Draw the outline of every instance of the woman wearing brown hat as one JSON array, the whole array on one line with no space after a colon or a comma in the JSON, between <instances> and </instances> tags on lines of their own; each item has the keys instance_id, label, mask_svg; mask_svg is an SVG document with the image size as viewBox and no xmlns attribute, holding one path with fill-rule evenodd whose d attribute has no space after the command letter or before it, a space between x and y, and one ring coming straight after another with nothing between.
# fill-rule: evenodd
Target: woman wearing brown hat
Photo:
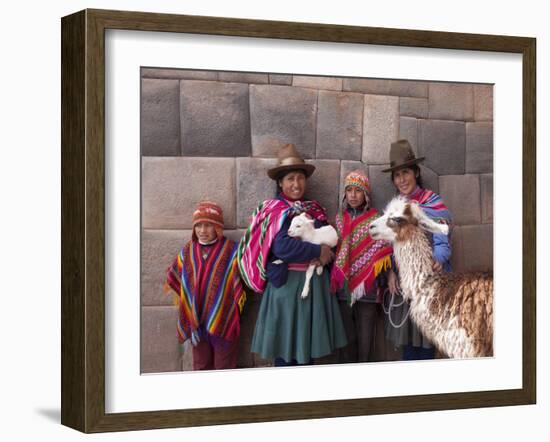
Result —
<instances>
[{"instance_id":1,"label":"woman wearing brown hat","mask_svg":"<svg viewBox=\"0 0 550 442\"><path fill-rule=\"evenodd\" d=\"M423 161L424 157L416 158L411 146L407 140L400 140L391 144L390 153L390 167L382 172L391 172L391 179L398 193L412 200L416 201L427 215L438 222L452 225L452 217L450 212L439 195L432 191L422 187L422 180L418 164ZM435 348L420 332L412 320L408 318L409 307L399 293L398 275L391 270L389 276L390 300L386 302L388 317L386 324L386 337L392 341L396 346L403 346L403 359L407 360L426 359L433 359L435 355ZM434 268L439 271L450 271L451 244L449 235L439 234L433 234L431 240L433 246Z\"/></svg>"},{"instance_id":2,"label":"woman wearing brown hat","mask_svg":"<svg viewBox=\"0 0 550 442\"><path fill-rule=\"evenodd\" d=\"M329 247L303 242L287 235L291 220L295 215L305 212L314 219L317 227L327 223L326 211L318 202L304 199L307 179L315 169L313 165L305 163L292 144L287 144L280 149L278 156L278 166L267 171L268 176L277 182L278 195L260 204L253 214L251 223L239 245L238 257L239 267L243 281L255 292L263 294L250 350L265 358L273 359L276 366L308 364L314 359L330 354L336 349L346 345L346 338L336 298L330 294L328 271L312 277L310 295L303 300L301 293L305 279L305 272L312 259L325 266L333 259L333 254Z\"/></svg>"}]
</instances>

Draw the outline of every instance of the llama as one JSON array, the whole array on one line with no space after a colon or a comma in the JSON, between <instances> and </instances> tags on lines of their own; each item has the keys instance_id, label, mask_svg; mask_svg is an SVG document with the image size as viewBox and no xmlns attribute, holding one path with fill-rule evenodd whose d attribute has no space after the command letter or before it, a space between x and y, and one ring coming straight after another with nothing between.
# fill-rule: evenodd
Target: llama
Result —
<instances>
[{"instance_id":1,"label":"llama","mask_svg":"<svg viewBox=\"0 0 550 442\"><path fill-rule=\"evenodd\" d=\"M327 245L331 247L335 247L338 241L338 236L336 230L330 225L320 227L316 229L314 226L314 220L310 218L304 213L294 217L288 230L288 235L295 238L300 238L301 240L320 245ZM323 266L317 266L314 264L310 264L306 272L306 276L304 286L301 295L302 299L308 296L310 285L310 281L314 270L316 269L318 275L321 275L323 271Z\"/></svg>"},{"instance_id":2,"label":"llama","mask_svg":"<svg viewBox=\"0 0 550 442\"><path fill-rule=\"evenodd\" d=\"M448 234L449 226L435 222L426 215L416 202L412 202L403 197L396 197L388 205L383 216L370 224L370 234L375 239L387 240L393 243L394 253L400 276L400 283L404 298L410 302L410 315L420 329L434 344L437 348L451 358L487 357L493 355L493 279L491 274L483 273L442 273L432 270L433 260L431 244L425 232Z\"/></svg>"}]
</instances>

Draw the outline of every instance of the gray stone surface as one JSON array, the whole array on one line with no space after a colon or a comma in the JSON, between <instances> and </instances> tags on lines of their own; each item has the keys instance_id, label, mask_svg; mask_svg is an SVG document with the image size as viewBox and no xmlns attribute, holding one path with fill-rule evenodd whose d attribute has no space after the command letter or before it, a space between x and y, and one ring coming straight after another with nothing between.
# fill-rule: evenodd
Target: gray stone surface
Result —
<instances>
[{"instance_id":1,"label":"gray stone surface","mask_svg":"<svg viewBox=\"0 0 550 442\"><path fill-rule=\"evenodd\" d=\"M316 169L312 176L307 181L306 198L316 200L326 209L329 220L333 220L338 210L338 191L340 172L340 162L337 160L306 160L307 163L315 165Z\"/></svg>"},{"instance_id":2,"label":"gray stone surface","mask_svg":"<svg viewBox=\"0 0 550 442\"><path fill-rule=\"evenodd\" d=\"M249 225L250 218L253 212L259 204L266 199L275 197L276 191L276 183L267 176L267 170L277 165L277 159L249 158L239 158L236 160L237 166L237 225L244 228Z\"/></svg>"},{"instance_id":3,"label":"gray stone surface","mask_svg":"<svg viewBox=\"0 0 550 442\"><path fill-rule=\"evenodd\" d=\"M177 335L177 322L178 312L176 307L142 307L141 312L141 373L148 373L171 372L181 370L182 364Z\"/></svg>"},{"instance_id":4,"label":"gray stone surface","mask_svg":"<svg viewBox=\"0 0 550 442\"><path fill-rule=\"evenodd\" d=\"M253 156L276 157L279 148L286 143L293 143L304 158L313 158L315 154L316 120L317 114L317 91L309 89L284 86L278 86L250 85L250 106Z\"/></svg>"},{"instance_id":5,"label":"gray stone surface","mask_svg":"<svg viewBox=\"0 0 550 442\"><path fill-rule=\"evenodd\" d=\"M493 85L473 85L474 97L474 115L476 121L493 121Z\"/></svg>"},{"instance_id":6,"label":"gray stone surface","mask_svg":"<svg viewBox=\"0 0 550 442\"><path fill-rule=\"evenodd\" d=\"M181 133L182 151L184 155L193 156L247 156L251 153L250 132L249 97L249 86L245 84L182 80L180 84L181 88Z\"/></svg>"},{"instance_id":7,"label":"gray stone surface","mask_svg":"<svg viewBox=\"0 0 550 442\"><path fill-rule=\"evenodd\" d=\"M368 167L360 161L350 161L342 160L340 166L339 191L339 200L338 198L339 207L340 209L340 205L344 196L344 190L345 178L349 173L353 171L360 170L368 177Z\"/></svg>"},{"instance_id":8,"label":"gray stone surface","mask_svg":"<svg viewBox=\"0 0 550 442\"><path fill-rule=\"evenodd\" d=\"M493 173L493 122L477 122L475 123L466 123L466 173Z\"/></svg>"},{"instance_id":9,"label":"gray stone surface","mask_svg":"<svg viewBox=\"0 0 550 442\"><path fill-rule=\"evenodd\" d=\"M368 94L379 95L388 95L406 97L426 98L428 95L428 83L426 82L399 80L366 79L360 78L345 78L343 81L343 91L349 91L360 92Z\"/></svg>"},{"instance_id":10,"label":"gray stone surface","mask_svg":"<svg viewBox=\"0 0 550 442\"><path fill-rule=\"evenodd\" d=\"M193 371L193 358L192 351L193 347L191 341L187 340L184 344L180 346L180 351L181 367L182 371Z\"/></svg>"},{"instance_id":11,"label":"gray stone surface","mask_svg":"<svg viewBox=\"0 0 550 442\"><path fill-rule=\"evenodd\" d=\"M265 84L269 83L269 74L256 73L234 72L219 72L219 81L228 82L233 82L253 84Z\"/></svg>"},{"instance_id":12,"label":"gray stone surface","mask_svg":"<svg viewBox=\"0 0 550 442\"><path fill-rule=\"evenodd\" d=\"M474 99L473 86L468 84L446 83L429 83L429 119L436 119L454 120L465 121L473 121L474 117Z\"/></svg>"},{"instance_id":13,"label":"gray stone surface","mask_svg":"<svg viewBox=\"0 0 550 442\"><path fill-rule=\"evenodd\" d=\"M391 143L397 140L399 133L399 98L395 97L371 95L365 95L365 101L363 131L363 148L362 161L368 164L383 164L389 162L389 152Z\"/></svg>"},{"instance_id":14,"label":"gray stone surface","mask_svg":"<svg viewBox=\"0 0 550 442\"><path fill-rule=\"evenodd\" d=\"M198 80L217 81L218 77L218 71L209 71L203 70L203 71L183 69L155 68L142 68L141 73L143 78L181 79Z\"/></svg>"},{"instance_id":15,"label":"gray stone surface","mask_svg":"<svg viewBox=\"0 0 550 442\"><path fill-rule=\"evenodd\" d=\"M311 76L293 75L292 86L309 88L329 90L338 91L342 91L342 78L333 77Z\"/></svg>"},{"instance_id":16,"label":"gray stone surface","mask_svg":"<svg viewBox=\"0 0 550 442\"><path fill-rule=\"evenodd\" d=\"M170 155L180 155L179 90L179 82L175 80L147 79L142 79L141 82L142 87L141 91L142 95L141 100L141 151L142 155L153 155L157 156Z\"/></svg>"},{"instance_id":17,"label":"gray stone surface","mask_svg":"<svg viewBox=\"0 0 550 442\"><path fill-rule=\"evenodd\" d=\"M419 135L418 139L419 147L419 154L426 157L424 164L440 175L446 175L463 174L465 171L465 159L466 137L465 123L453 121L433 120L419 120Z\"/></svg>"},{"instance_id":18,"label":"gray stone surface","mask_svg":"<svg viewBox=\"0 0 550 442\"><path fill-rule=\"evenodd\" d=\"M208 199L220 204L224 212L224 217L226 228L234 228L236 224L235 211L236 202L235 169L235 158L194 158L182 157L178 158L144 157L142 163L142 227L146 229L187 229L191 227L193 209L200 200Z\"/></svg>"},{"instance_id":19,"label":"gray stone surface","mask_svg":"<svg viewBox=\"0 0 550 442\"><path fill-rule=\"evenodd\" d=\"M482 223L493 223L493 197L494 199L493 190L493 174L484 174L480 176L481 198L481 213Z\"/></svg>"},{"instance_id":20,"label":"gray stone surface","mask_svg":"<svg viewBox=\"0 0 550 442\"><path fill-rule=\"evenodd\" d=\"M439 176L439 187L440 193L445 203L452 213L454 222L457 225L481 224L481 204L479 175L449 175L449 176Z\"/></svg>"},{"instance_id":21,"label":"gray stone surface","mask_svg":"<svg viewBox=\"0 0 550 442\"><path fill-rule=\"evenodd\" d=\"M383 210L387 204L396 194L395 188L391 181L391 174L382 172L382 170L388 168L389 164L387 165L379 165L369 166L369 179L372 191L372 206L380 210Z\"/></svg>"},{"instance_id":22,"label":"gray stone surface","mask_svg":"<svg viewBox=\"0 0 550 442\"><path fill-rule=\"evenodd\" d=\"M406 117L400 117L399 122L399 132L398 139L407 139L411 145L417 157L419 152L418 145L418 121L416 118ZM389 160L389 154L386 161L387 163Z\"/></svg>"},{"instance_id":23,"label":"gray stone surface","mask_svg":"<svg viewBox=\"0 0 550 442\"><path fill-rule=\"evenodd\" d=\"M319 91L318 104L316 157L329 159L360 160L362 149L362 126L364 102L363 95L352 93L342 93L326 91Z\"/></svg>"},{"instance_id":24,"label":"gray stone surface","mask_svg":"<svg viewBox=\"0 0 550 442\"><path fill-rule=\"evenodd\" d=\"M270 84L279 85L285 85L289 86L292 85L292 75L280 74L269 74L269 82Z\"/></svg>"},{"instance_id":25,"label":"gray stone surface","mask_svg":"<svg viewBox=\"0 0 550 442\"><path fill-rule=\"evenodd\" d=\"M420 164L422 183L424 188L429 189L437 193L439 192L439 176L433 171L430 168Z\"/></svg>"},{"instance_id":26,"label":"gray stone surface","mask_svg":"<svg viewBox=\"0 0 550 442\"><path fill-rule=\"evenodd\" d=\"M173 297L171 293L164 293L163 288L166 278L166 272L179 252L181 248L191 237L191 230L143 230L141 240L141 301L143 306L158 306L162 305L169 306L173 305Z\"/></svg>"},{"instance_id":27,"label":"gray stone surface","mask_svg":"<svg viewBox=\"0 0 550 442\"><path fill-rule=\"evenodd\" d=\"M486 225L463 226L462 230L463 244L463 254L465 262L465 269L468 271L487 271L493 269L493 224L484 224Z\"/></svg>"},{"instance_id":28,"label":"gray stone surface","mask_svg":"<svg viewBox=\"0 0 550 442\"><path fill-rule=\"evenodd\" d=\"M428 118L428 99L424 98L400 97L400 116L419 118Z\"/></svg>"}]
</instances>

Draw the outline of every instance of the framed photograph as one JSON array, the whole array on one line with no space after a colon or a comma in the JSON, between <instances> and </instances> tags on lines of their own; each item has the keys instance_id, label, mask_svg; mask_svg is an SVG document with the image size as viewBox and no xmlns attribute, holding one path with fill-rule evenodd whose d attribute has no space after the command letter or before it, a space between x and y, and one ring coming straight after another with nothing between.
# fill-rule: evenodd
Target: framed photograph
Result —
<instances>
[{"instance_id":1,"label":"framed photograph","mask_svg":"<svg viewBox=\"0 0 550 442\"><path fill-rule=\"evenodd\" d=\"M535 39L516 37L95 10L87 10L62 18L62 423L85 433L528 404L536 401L535 302L535 177ZM306 198L319 201L331 223L342 209L350 171L361 171L369 185L369 204L381 212L399 189L391 172L396 166L391 152L397 140L407 140L413 160L418 160L422 186L439 194L452 214L449 264L454 274L482 270L494 273L494 298L491 302L493 333L490 352L457 354L440 347L429 360L405 360L384 295L372 304L372 346L366 354L349 356L349 345L312 355L308 363L284 368L253 342L264 296L245 286L246 301L240 307L240 333L231 365L198 370L196 349L181 319L181 304L173 306L167 275L178 254L196 233L198 204L207 200L223 209L223 235L238 244L247 231L258 203L277 196L277 180L267 173L281 169L281 147L293 145L305 167L315 171L307 180Z\"/></svg>"}]
</instances>

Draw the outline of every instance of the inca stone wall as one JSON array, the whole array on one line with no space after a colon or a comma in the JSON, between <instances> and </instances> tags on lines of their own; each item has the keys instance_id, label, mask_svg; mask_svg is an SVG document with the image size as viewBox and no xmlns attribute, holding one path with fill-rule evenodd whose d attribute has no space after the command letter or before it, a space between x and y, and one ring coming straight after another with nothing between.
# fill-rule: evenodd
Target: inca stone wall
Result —
<instances>
[{"instance_id":1,"label":"inca stone wall","mask_svg":"<svg viewBox=\"0 0 550 442\"><path fill-rule=\"evenodd\" d=\"M259 202L274 195L275 184L267 177L266 170L274 166L277 149L285 143L294 143L307 162L318 168L308 181L306 197L320 200L333 220L343 193L343 179L350 170L361 168L368 174L373 191L373 205L380 209L395 194L389 176L380 171L388 166L390 142L407 137L418 155L427 157L421 168L424 186L440 193L454 215L452 264L455 271L492 269L493 255L493 131L492 86L484 85L267 74L157 69L143 69L141 107L142 195L142 337L141 352L142 372L161 372L191 369L190 348L179 349L176 334L177 310L162 289L166 270L184 243L190 239L192 211L198 200L208 199L218 202L224 210L227 237L238 241L247 226L250 215ZM242 320L239 367L269 365L248 351L261 296L250 294ZM377 335L375 360L397 359L400 355L383 340L381 316Z\"/></svg>"}]
</instances>

